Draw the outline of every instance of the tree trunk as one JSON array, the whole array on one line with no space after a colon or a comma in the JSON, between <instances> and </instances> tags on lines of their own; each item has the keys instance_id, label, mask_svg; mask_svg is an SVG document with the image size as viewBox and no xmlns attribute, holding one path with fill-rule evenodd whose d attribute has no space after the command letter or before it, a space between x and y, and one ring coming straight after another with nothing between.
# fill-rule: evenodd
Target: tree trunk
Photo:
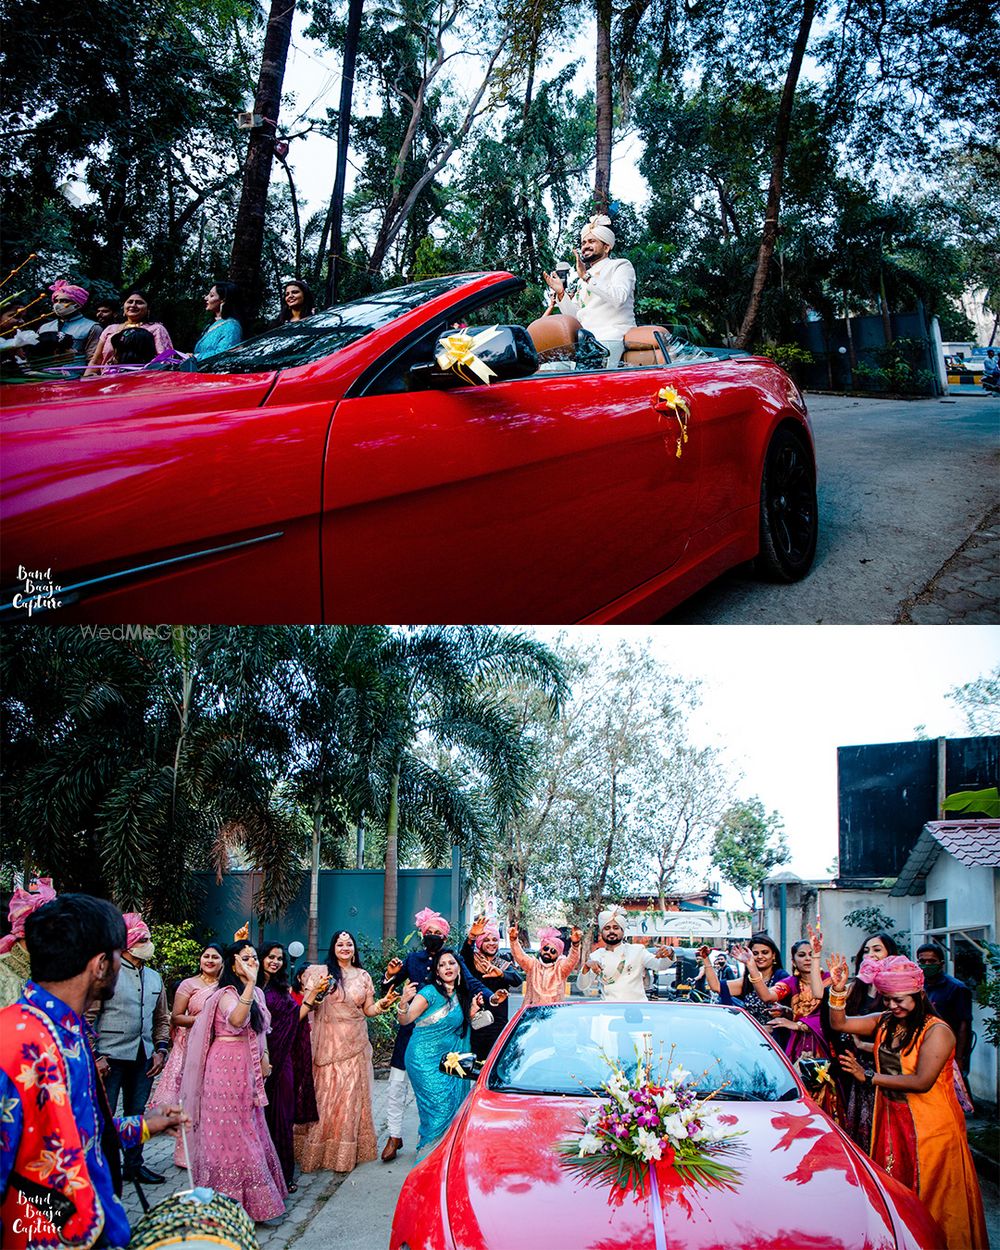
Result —
<instances>
[{"instance_id":1,"label":"tree trunk","mask_svg":"<svg viewBox=\"0 0 1000 1250\"><path fill-rule=\"evenodd\" d=\"M338 302L338 288L344 267L342 258L343 250L342 226L354 78L363 7L363 0L350 0L347 28L343 55L342 78L338 119L338 133L335 178L329 213L329 263L325 299L325 307Z\"/></svg>"},{"instance_id":2,"label":"tree trunk","mask_svg":"<svg viewBox=\"0 0 1000 1250\"><path fill-rule=\"evenodd\" d=\"M607 213L610 199L610 182L613 122L611 48L611 30L613 10L611 0L596 0L597 35L596 40L596 144L594 198L594 213Z\"/></svg>"},{"instance_id":3,"label":"tree trunk","mask_svg":"<svg viewBox=\"0 0 1000 1250\"><path fill-rule=\"evenodd\" d=\"M398 769L391 779L385 857L383 919L383 943L395 943L397 935L398 895L398 829L399 807L399 774Z\"/></svg>"},{"instance_id":4,"label":"tree trunk","mask_svg":"<svg viewBox=\"0 0 1000 1250\"><path fill-rule=\"evenodd\" d=\"M263 293L260 270L263 247L265 215L282 89L295 5L294 0L272 0L265 37L261 66L253 112L264 118L262 126L251 130L243 178L243 185L235 227L229 277L240 286L248 323L252 323L258 314Z\"/></svg>"},{"instance_id":5,"label":"tree trunk","mask_svg":"<svg viewBox=\"0 0 1000 1250\"><path fill-rule=\"evenodd\" d=\"M747 350L754 338L771 260L776 244L784 168L788 144L795 92L814 17L816 0L804 0L801 18L781 98L775 133L765 219L749 303L736 342L738 348Z\"/></svg>"},{"instance_id":6,"label":"tree trunk","mask_svg":"<svg viewBox=\"0 0 1000 1250\"><path fill-rule=\"evenodd\" d=\"M307 941L307 957L310 963L314 964L318 962L318 900L321 834L320 802L318 796L314 803L314 817L312 837L310 878L310 896Z\"/></svg>"}]
</instances>

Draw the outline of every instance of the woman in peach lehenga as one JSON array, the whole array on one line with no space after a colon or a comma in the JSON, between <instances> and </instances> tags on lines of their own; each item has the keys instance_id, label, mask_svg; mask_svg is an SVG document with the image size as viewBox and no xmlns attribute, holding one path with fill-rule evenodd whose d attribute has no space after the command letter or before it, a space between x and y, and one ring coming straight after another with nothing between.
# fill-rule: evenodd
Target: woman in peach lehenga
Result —
<instances>
[{"instance_id":1,"label":"woman in peach lehenga","mask_svg":"<svg viewBox=\"0 0 1000 1250\"><path fill-rule=\"evenodd\" d=\"M319 1122L295 1128L295 1156L303 1173L325 1169L342 1172L351 1171L358 1163L376 1159L376 1137L372 1112L373 1081L372 1048L368 1035L367 1018L385 1010L390 998L375 1001L372 979L361 966L355 940L349 932L340 929L332 936L327 965L311 965L302 975L302 987L307 990L329 976L329 991L313 1009L312 1032L313 1072Z\"/></svg>"}]
</instances>

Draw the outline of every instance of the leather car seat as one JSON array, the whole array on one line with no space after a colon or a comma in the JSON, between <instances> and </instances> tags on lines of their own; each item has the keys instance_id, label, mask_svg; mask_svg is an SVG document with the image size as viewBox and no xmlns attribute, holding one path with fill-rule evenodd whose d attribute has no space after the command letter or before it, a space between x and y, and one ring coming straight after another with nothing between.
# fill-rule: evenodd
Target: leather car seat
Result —
<instances>
[{"instance_id":1,"label":"leather car seat","mask_svg":"<svg viewBox=\"0 0 1000 1250\"><path fill-rule=\"evenodd\" d=\"M669 343L670 337L669 331L664 326L640 326L627 331L624 336L624 350L621 363L626 366L648 366L665 364L663 353L655 337L656 333L660 333Z\"/></svg>"},{"instance_id":2,"label":"leather car seat","mask_svg":"<svg viewBox=\"0 0 1000 1250\"><path fill-rule=\"evenodd\" d=\"M576 347L577 338L580 330L580 323L575 317L566 315L551 315L538 318L527 326L527 330L542 361L562 358L554 355L556 351L570 354L566 358L571 359ZM552 357L545 354L553 353Z\"/></svg>"}]
</instances>

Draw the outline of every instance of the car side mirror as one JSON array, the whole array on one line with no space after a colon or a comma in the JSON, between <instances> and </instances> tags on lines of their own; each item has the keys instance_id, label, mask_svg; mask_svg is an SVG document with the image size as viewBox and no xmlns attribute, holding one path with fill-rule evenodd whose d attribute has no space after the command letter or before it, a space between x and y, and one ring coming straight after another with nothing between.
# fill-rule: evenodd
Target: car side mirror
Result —
<instances>
[{"instance_id":1,"label":"car side mirror","mask_svg":"<svg viewBox=\"0 0 1000 1250\"><path fill-rule=\"evenodd\" d=\"M531 376L539 369L539 356L525 328L517 325L497 325L453 330L438 337L431 360L410 366L409 375L411 386L419 388L452 389L456 387L486 385L501 381Z\"/></svg>"},{"instance_id":2,"label":"car side mirror","mask_svg":"<svg viewBox=\"0 0 1000 1250\"><path fill-rule=\"evenodd\" d=\"M800 1075L810 1095L815 1098L819 1098L824 1086L833 1083L830 1060L802 1057L797 1064Z\"/></svg>"},{"instance_id":3,"label":"car side mirror","mask_svg":"<svg viewBox=\"0 0 1000 1250\"><path fill-rule=\"evenodd\" d=\"M453 1051L441 1057L438 1070L445 1074L472 1081L476 1080L483 1066L483 1060L479 1059L471 1052L458 1053Z\"/></svg>"}]
</instances>

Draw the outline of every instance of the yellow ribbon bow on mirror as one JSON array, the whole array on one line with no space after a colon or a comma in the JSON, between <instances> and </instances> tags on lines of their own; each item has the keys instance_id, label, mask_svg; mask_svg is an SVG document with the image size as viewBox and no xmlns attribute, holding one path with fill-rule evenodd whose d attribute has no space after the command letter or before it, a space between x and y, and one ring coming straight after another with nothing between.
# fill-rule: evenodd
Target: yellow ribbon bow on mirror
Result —
<instances>
[{"instance_id":1,"label":"yellow ribbon bow on mirror","mask_svg":"<svg viewBox=\"0 0 1000 1250\"><path fill-rule=\"evenodd\" d=\"M473 385L480 381L487 384L496 374L486 363L477 357L475 353L494 337L498 327L494 325L474 336L459 331L444 337L440 341L440 349L435 357L438 367L444 370L451 369L464 381Z\"/></svg>"},{"instance_id":2,"label":"yellow ribbon bow on mirror","mask_svg":"<svg viewBox=\"0 0 1000 1250\"><path fill-rule=\"evenodd\" d=\"M464 1070L461 1063L461 1057L459 1053L455 1052L450 1052L445 1056L444 1063L444 1067L447 1072L464 1077Z\"/></svg>"}]
</instances>

